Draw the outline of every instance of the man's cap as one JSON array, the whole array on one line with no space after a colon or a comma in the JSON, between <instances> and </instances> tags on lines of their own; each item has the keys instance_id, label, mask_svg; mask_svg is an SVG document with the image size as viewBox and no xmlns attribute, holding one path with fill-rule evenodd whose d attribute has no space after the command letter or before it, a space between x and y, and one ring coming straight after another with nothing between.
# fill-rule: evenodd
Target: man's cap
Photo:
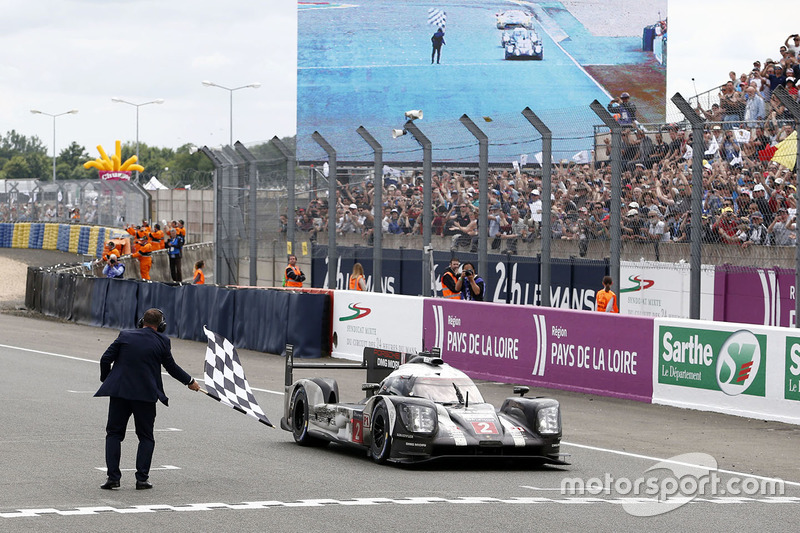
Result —
<instances>
[{"instance_id":1,"label":"man's cap","mask_svg":"<svg viewBox=\"0 0 800 533\"><path fill-rule=\"evenodd\" d=\"M391 212L394 213L398 213L398 210L396 209L392 209Z\"/></svg>"},{"instance_id":2,"label":"man's cap","mask_svg":"<svg viewBox=\"0 0 800 533\"><path fill-rule=\"evenodd\" d=\"M640 206L638 202L634 201L629 203L629 207L632 208L638 209Z\"/></svg>"},{"instance_id":3,"label":"man's cap","mask_svg":"<svg viewBox=\"0 0 800 533\"><path fill-rule=\"evenodd\" d=\"M760 183L759 183L755 185L753 189L753 192L764 191L766 191L765 190L764 186Z\"/></svg>"},{"instance_id":4,"label":"man's cap","mask_svg":"<svg viewBox=\"0 0 800 533\"><path fill-rule=\"evenodd\" d=\"M726 207L721 210L721 212L724 214L731 214L733 213L733 209L730 207Z\"/></svg>"},{"instance_id":5,"label":"man's cap","mask_svg":"<svg viewBox=\"0 0 800 533\"><path fill-rule=\"evenodd\" d=\"M629 98L630 96L628 92L624 92L619 96L622 98Z\"/></svg>"},{"instance_id":6,"label":"man's cap","mask_svg":"<svg viewBox=\"0 0 800 533\"><path fill-rule=\"evenodd\" d=\"M795 81L796 81L794 77L787 77L786 79L786 83L792 82L790 83L795 83Z\"/></svg>"},{"instance_id":7,"label":"man's cap","mask_svg":"<svg viewBox=\"0 0 800 533\"><path fill-rule=\"evenodd\" d=\"M758 211L751 214L751 218L762 218L763 220L763 215L759 212Z\"/></svg>"},{"instance_id":8,"label":"man's cap","mask_svg":"<svg viewBox=\"0 0 800 533\"><path fill-rule=\"evenodd\" d=\"M780 69L783 70L783 69L782 65L778 64L775 64L774 68L776 69Z\"/></svg>"},{"instance_id":9,"label":"man's cap","mask_svg":"<svg viewBox=\"0 0 800 533\"><path fill-rule=\"evenodd\" d=\"M110 254L109 257L110 260L116 260L117 258L116 254Z\"/></svg>"},{"instance_id":10,"label":"man's cap","mask_svg":"<svg viewBox=\"0 0 800 533\"><path fill-rule=\"evenodd\" d=\"M588 209L586 207L582 207L578 209L580 210L578 211L583 212L588 212Z\"/></svg>"},{"instance_id":11,"label":"man's cap","mask_svg":"<svg viewBox=\"0 0 800 533\"><path fill-rule=\"evenodd\" d=\"M540 191L537 189L533 189L531 193L531 194L536 195L540 195Z\"/></svg>"},{"instance_id":12,"label":"man's cap","mask_svg":"<svg viewBox=\"0 0 800 533\"><path fill-rule=\"evenodd\" d=\"M636 209L630 209L627 213L627 215L625 216L629 217L637 215L639 211Z\"/></svg>"},{"instance_id":13,"label":"man's cap","mask_svg":"<svg viewBox=\"0 0 800 533\"><path fill-rule=\"evenodd\" d=\"M714 125L712 129L713 130L720 130L722 129L720 125Z\"/></svg>"},{"instance_id":14,"label":"man's cap","mask_svg":"<svg viewBox=\"0 0 800 533\"><path fill-rule=\"evenodd\" d=\"M352 203L354 204L350 204L349 208L352 209L356 209L358 208L356 204Z\"/></svg>"}]
</instances>

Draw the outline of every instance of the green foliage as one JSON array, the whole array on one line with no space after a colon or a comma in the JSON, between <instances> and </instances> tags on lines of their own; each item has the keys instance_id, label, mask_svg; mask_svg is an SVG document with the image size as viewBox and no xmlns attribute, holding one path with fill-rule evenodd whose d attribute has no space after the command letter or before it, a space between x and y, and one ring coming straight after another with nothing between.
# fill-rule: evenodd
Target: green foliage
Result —
<instances>
[{"instance_id":1,"label":"green foliage","mask_svg":"<svg viewBox=\"0 0 800 533\"><path fill-rule=\"evenodd\" d=\"M186 144L176 149L153 147L140 142L138 163L145 168L140 177L142 184L154 176L166 185L173 187L184 187L190 184L194 189L212 185L214 165L202 152L193 150L193 145ZM5 135L0 135L0 179L38 179L44 181L52 181L52 155L37 136L28 137L12 130ZM58 154L56 162L56 175L58 180L94 179L99 176L95 169L84 169L83 164L98 157L98 153L90 153L75 141ZM278 150L266 143L248 148L259 161L259 169L265 176L281 167L283 159ZM131 142L121 146L122 162L136 154L136 144ZM286 137L280 140L293 152L295 146L295 137ZM107 153L111 154L113 147L106 147Z\"/></svg>"}]
</instances>

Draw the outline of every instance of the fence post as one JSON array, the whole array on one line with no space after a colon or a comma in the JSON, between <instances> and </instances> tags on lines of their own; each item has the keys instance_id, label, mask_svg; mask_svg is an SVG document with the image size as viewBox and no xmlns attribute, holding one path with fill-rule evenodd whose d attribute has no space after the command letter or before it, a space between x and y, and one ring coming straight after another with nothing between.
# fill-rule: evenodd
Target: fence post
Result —
<instances>
[{"instance_id":1,"label":"fence post","mask_svg":"<svg viewBox=\"0 0 800 533\"><path fill-rule=\"evenodd\" d=\"M692 146L692 198L691 237L690 248L691 252L690 265L690 319L700 319L701 281L701 268L702 212L703 184L702 174L703 168L703 156L705 150L703 136L705 121L693 110L688 102L684 99L680 93L675 93L671 100L691 124L693 137Z\"/></svg>"},{"instance_id":2,"label":"fence post","mask_svg":"<svg viewBox=\"0 0 800 533\"><path fill-rule=\"evenodd\" d=\"M214 273L215 283L220 283L221 276L224 276L221 245L221 226L219 223L219 192L221 188L222 176L221 176L224 164L223 160L218 157L213 151L206 146L199 149L211 161L215 168L213 179L214 201L213 200L214 210L213 222L214 248Z\"/></svg>"},{"instance_id":3,"label":"fence post","mask_svg":"<svg viewBox=\"0 0 800 533\"><path fill-rule=\"evenodd\" d=\"M620 273L621 251L621 199L622 195L621 186L621 127L608 111L595 99L589 106L611 131L611 169L612 173L611 184L610 235L611 239L610 256L610 274L617 286L621 287Z\"/></svg>"},{"instance_id":4,"label":"fence post","mask_svg":"<svg viewBox=\"0 0 800 533\"><path fill-rule=\"evenodd\" d=\"M287 181L287 212L291 215L286 218L291 218L294 223L287 224L287 241L291 243L292 253L296 255L296 222L294 218L296 211L296 179L295 174L296 160L296 156L276 135L268 142L276 147L286 161Z\"/></svg>"},{"instance_id":5,"label":"fence post","mask_svg":"<svg viewBox=\"0 0 800 533\"><path fill-rule=\"evenodd\" d=\"M373 233L373 292L382 292L382 233L383 201L382 197L383 187L383 148L369 132L364 126L359 126L356 131L373 150L374 154L374 187L373 210L374 214Z\"/></svg>"},{"instance_id":6,"label":"fence post","mask_svg":"<svg viewBox=\"0 0 800 533\"><path fill-rule=\"evenodd\" d=\"M317 130L312 133L312 139L327 153L329 167L328 182L329 186L328 197L328 289L336 289L336 284L338 260L338 254L336 248L336 213L337 171L336 151L333 148Z\"/></svg>"},{"instance_id":7,"label":"fence post","mask_svg":"<svg viewBox=\"0 0 800 533\"><path fill-rule=\"evenodd\" d=\"M796 175L800 172L800 105L789 95L784 86L778 86L773 93L792 115L794 120L796 140L796 154L794 171ZM800 288L800 245L798 245L800 239L796 239L795 246L796 250L795 259L795 296ZM800 297L795 297L795 328L800 327ZM800 206L800 181L795 181L797 186L796 193L797 205ZM797 227L794 232L797 233Z\"/></svg>"},{"instance_id":8,"label":"fence post","mask_svg":"<svg viewBox=\"0 0 800 533\"><path fill-rule=\"evenodd\" d=\"M432 268L431 261L432 256L431 249L432 204L432 146L431 142L421 131L412 120L408 120L404 125L404 129L411 134L414 138L423 148L423 242L422 269L422 295L426 297L432 296L431 290L432 286L431 279Z\"/></svg>"},{"instance_id":9,"label":"fence post","mask_svg":"<svg viewBox=\"0 0 800 533\"><path fill-rule=\"evenodd\" d=\"M254 286L258 286L258 254L257 225L257 194L258 172L255 158L240 141L236 141L234 147L240 156L247 162L249 193L248 226L249 248L250 261L249 268L249 285Z\"/></svg>"},{"instance_id":10,"label":"fence post","mask_svg":"<svg viewBox=\"0 0 800 533\"><path fill-rule=\"evenodd\" d=\"M465 113L459 120L470 132L478 140L479 146L479 221L478 226L479 230L478 243L478 271L484 276L488 276L488 252L487 248L488 238L488 137Z\"/></svg>"},{"instance_id":11,"label":"fence post","mask_svg":"<svg viewBox=\"0 0 800 533\"><path fill-rule=\"evenodd\" d=\"M551 220L552 206L551 198L552 192L552 132L544 123L530 108L526 107L522 112L523 115L539 133L542 137L542 189L540 198L542 198L542 220L540 229L542 244L540 267L540 279L541 305L545 307L551 307L550 295L551 277L551 250L552 228Z\"/></svg>"}]
</instances>

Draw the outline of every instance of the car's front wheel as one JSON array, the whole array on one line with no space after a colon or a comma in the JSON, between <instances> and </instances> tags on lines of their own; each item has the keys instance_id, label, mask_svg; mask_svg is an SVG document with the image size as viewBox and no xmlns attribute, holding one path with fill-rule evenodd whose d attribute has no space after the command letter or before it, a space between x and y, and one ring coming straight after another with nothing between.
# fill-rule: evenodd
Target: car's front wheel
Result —
<instances>
[{"instance_id":1,"label":"car's front wheel","mask_svg":"<svg viewBox=\"0 0 800 533\"><path fill-rule=\"evenodd\" d=\"M389 458L391 449L391 439L388 413L387 408L385 403L381 402L374 410L372 416L372 442L370 448L371 454L374 461L379 464L385 464Z\"/></svg>"},{"instance_id":2,"label":"car's front wheel","mask_svg":"<svg viewBox=\"0 0 800 533\"><path fill-rule=\"evenodd\" d=\"M310 436L308 432L309 418L309 408L307 395L304 387L298 387L295 391L292 397L290 410L292 431L295 442L302 446L316 446L328 443Z\"/></svg>"}]
</instances>

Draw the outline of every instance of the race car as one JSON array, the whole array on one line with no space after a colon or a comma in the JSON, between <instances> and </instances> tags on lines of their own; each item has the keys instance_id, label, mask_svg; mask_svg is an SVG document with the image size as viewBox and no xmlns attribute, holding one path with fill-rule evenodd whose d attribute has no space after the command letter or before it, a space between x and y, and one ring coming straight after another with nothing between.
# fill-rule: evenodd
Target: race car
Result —
<instances>
[{"instance_id":1,"label":"race car","mask_svg":"<svg viewBox=\"0 0 800 533\"><path fill-rule=\"evenodd\" d=\"M533 22L533 17L531 13L518 10L508 10L496 14L496 24L498 29L503 29L517 27L532 28Z\"/></svg>"},{"instance_id":2,"label":"race car","mask_svg":"<svg viewBox=\"0 0 800 533\"><path fill-rule=\"evenodd\" d=\"M566 465L560 452L561 416L559 402L553 399L524 397L529 387L515 387L514 392L518 397L507 398L499 410L484 401L478 388L467 375L445 363L439 358L422 354L411 358L392 372L380 383L367 383L362 386L369 396L357 403L340 403L337 381L329 378L300 379L287 386L281 428L292 433L295 441L302 446L326 445L331 442L363 448L376 463L418 463L447 457L474 456L504 457L540 464Z\"/></svg>"},{"instance_id":3,"label":"race car","mask_svg":"<svg viewBox=\"0 0 800 533\"><path fill-rule=\"evenodd\" d=\"M543 60L543 47L542 40L535 31L523 28L514 28L505 46L505 59L530 59Z\"/></svg>"}]
</instances>

